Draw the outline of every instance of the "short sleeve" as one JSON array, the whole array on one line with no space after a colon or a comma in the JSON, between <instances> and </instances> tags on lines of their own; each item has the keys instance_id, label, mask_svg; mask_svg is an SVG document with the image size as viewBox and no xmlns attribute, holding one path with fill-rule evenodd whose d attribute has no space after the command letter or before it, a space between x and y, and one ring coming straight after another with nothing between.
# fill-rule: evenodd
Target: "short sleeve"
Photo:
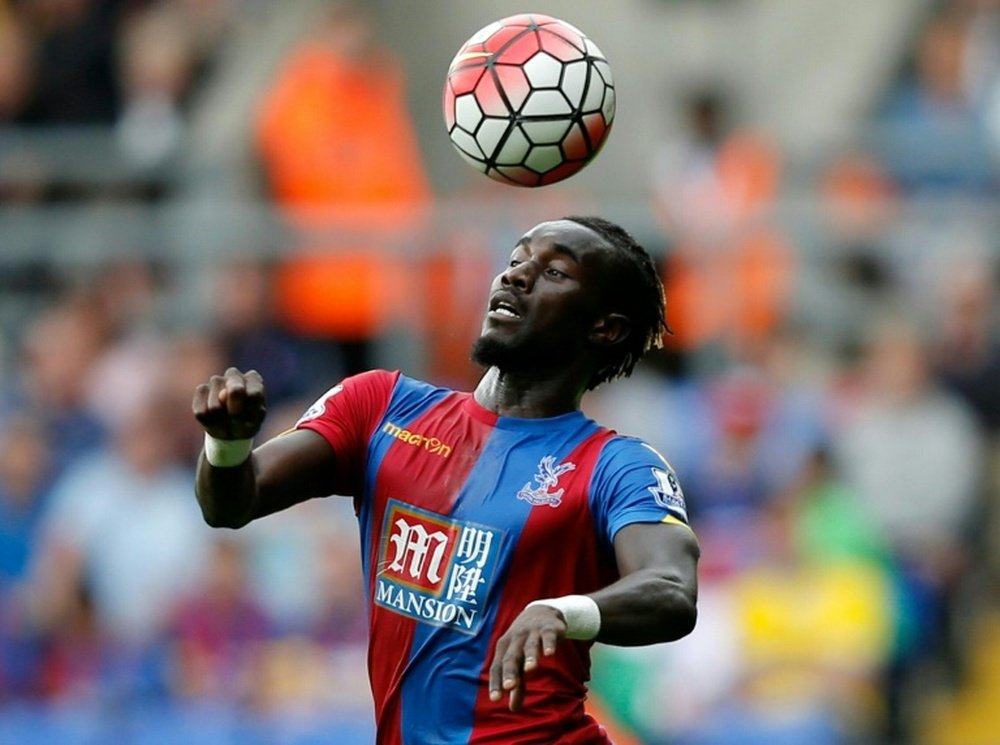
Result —
<instances>
[{"instance_id":1,"label":"short sleeve","mask_svg":"<svg viewBox=\"0 0 1000 745\"><path fill-rule=\"evenodd\" d=\"M646 522L673 522L688 525L685 500L677 475L664 457L648 444L637 438L618 436L606 442L596 465L591 486L591 507L598 529L610 543L621 528L631 523Z\"/></svg>"},{"instance_id":2,"label":"short sleeve","mask_svg":"<svg viewBox=\"0 0 1000 745\"><path fill-rule=\"evenodd\" d=\"M399 376L398 372L375 370L347 378L330 389L312 404L297 422L294 428L312 430L324 437L335 453L337 494L355 495L357 485L362 482L369 440L384 414Z\"/></svg>"}]
</instances>

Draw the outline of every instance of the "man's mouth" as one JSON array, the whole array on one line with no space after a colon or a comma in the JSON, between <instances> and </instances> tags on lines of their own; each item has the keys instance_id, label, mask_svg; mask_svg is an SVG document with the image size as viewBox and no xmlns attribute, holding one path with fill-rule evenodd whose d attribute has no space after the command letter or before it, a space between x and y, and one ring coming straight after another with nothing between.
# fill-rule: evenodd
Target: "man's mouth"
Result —
<instances>
[{"instance_id":1,"label":"man's mouth","mask_svg":"<svg viewBox=\"0 0 1000 745\"><path fill-rule=\"evenodd\" d=\"M521 314L515 304L511 300L501 297L496 297L490 302L489 311L489 315L493 317L499 317L511 319L517 319L521 318Z\"/></svg>"}]
</instances>

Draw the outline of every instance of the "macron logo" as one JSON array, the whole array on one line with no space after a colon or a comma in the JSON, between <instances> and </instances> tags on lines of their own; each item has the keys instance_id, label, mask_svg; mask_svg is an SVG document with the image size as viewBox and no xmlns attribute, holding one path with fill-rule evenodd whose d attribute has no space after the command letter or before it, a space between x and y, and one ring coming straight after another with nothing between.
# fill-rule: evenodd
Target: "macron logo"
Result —
<instances>
[{"instance_id":1,"label":"macron logo","mask_svg":"<svg viewBox=\"0 0 1000 745\"><path fill-rule=\"evenodd\" d=\"M421 447L426 451L444 458L449 458L453 448L436 437L430 437L404 429L393 423L387 421L381 430L384 433L414 447Z\"/></svg>"}]
</instances>

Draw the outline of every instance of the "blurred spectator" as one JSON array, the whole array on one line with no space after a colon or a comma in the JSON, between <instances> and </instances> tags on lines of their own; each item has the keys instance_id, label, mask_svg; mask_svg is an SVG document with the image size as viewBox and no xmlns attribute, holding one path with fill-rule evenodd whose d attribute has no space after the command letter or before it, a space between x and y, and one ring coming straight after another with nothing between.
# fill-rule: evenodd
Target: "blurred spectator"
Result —
<instances>
[{"instance_id":1,"label":"blurred spectator","mask_svg":"<svg viewBox=\"0 0 1000 745\"><path fill-rule=\"evenodd\" d=\"M854 150L843 153L834 158L820 173L820 195L826 226L840 244L853 247L868 246L890 223L896 211L896 190L878 161L867 152Z\"/></svg>"},{"instance_id":2,"label":"blurred spectator","mask_svg":"<svg viewBox=\"0 0 1000 745\"><path fill-rule=\"evenodd\" d=\"M389 52L375 44L367 15L358 5L337 5L311 35L289 54L262 102L257 119L257 143L273 197L293 225L302 230L300 253L283 264L278 273L278 309L295 333L338 341L349 373L369 368L369 342L407 314L407 285L400 261L391 251L404 241L412 241L412 231L429 199L429 190L406 105L401 68Z\"/></svg>"},{"instance_id":3,"label":"blurred spectator","mask_svg":"<svg viewBox=\"0 0 1000 745\"><path fill-rule=\"evenodd\" d=\"M35 49L31 38L23 24L18 19L0 14L0 124L6 125L22 123L22 119L29 116L36 71L34 61Z\"/></svg>"},{"instance_id":4,"label":"blurred spectator","mask_svg":"<svg viewBox=\"0 0 1000 745\"><path fill-rule=\"evenodd\" d=\"M247 560L249 567L249 579L255 596L274 623L283 632L310 636L325 624L331 625L322 634L335 640L349 635L344 626L346 622L338 613L350 614L359 610L358 600L346 602L344 593L357 586L359 548L356 552L347 532L354 520L350 501L336 497L303 505L298 509L274 515L274 527L264 524L248 526ZM331 565L330 557L335 553L344 564L341 569ZM326 587L325 582L338 580L347 587ZM340 552L330 547L339 542Z\"/></svg>"},{"instance_id":5,"label":"blurred spectator","mask_svg":"<svg viewBox=\"0 0 1000 745\"><path fill-rule=\"evenodd\" d=\"M170 288L168 275L161 264L149 256L145 247L137 247L133 250L97 268L87 283L88 290L92 295L97 306L107 319L111 335L117 339L155 330L161 322L163 300Z\"/></svg>"},{"instance_id":6,"label":"blurred spectator","mask_svg":"<svg viewBox=\"0 0 1000 745\"><path fill-rule=\"evenodd\" d=\"M653 446L668 459L686 488L688 481L687 477L712 447L714 429L702 379L686 369L674 375L660 368L668 357L683 358L671 350L650 353L637 367L626 386L618 386L613 382L591 393L584 401L588 414L620 432L641 438Z\"/></svg>"},{"instance_id":7,"label":"blurred spectator","mask_svg":"<svg viewBox=\"0 0 1000 745\"><path fill-rule=\"evenodd\" d=\"M198 382L206 380L213 374L225 369L225 360L223 351L215 340L208 333L194 330L183 330L164 339L166 357L169 361L169 374L164 375L168 368L162 368L159 372L164 400L168 402L164 414L172 429L180 439L178 454L181 462L187 465L193 464L203 444L203 435L196 426L191 426L190 407L193 391Z\"/></svg>"},{"instance_id":8,"label":"blurred spectator","mask_svg":"<svg viewBox=\"0 0 1000 745\"><path fill-rule=\"evenodd\" d=\"M243 3L210 0L13 0L0 8L0 125L11 125L0 142L0 201L37 202L71 202L109 196L125 201L155 200L167 195L186 131L187 107L199 81L210 70Z\"/></svg>"},{"instance_id":9,"label":"blurred spectator","mask_svg":"<svg viewBox=\"0 0 1000 745\"><path fill-rule=\"evenodd\" d=\"M253 689L253 705L265 711L313 714L330 711L369 718L372 704L367 672L367 619L359 560L360 549L356 528L352 528L350 500L335 497L307 505L301 516L275 516L285 524L269 532L258 529L251 535L251 549L258 574L258 596L270 602L278 612L281 634L262 650ZM310 596L297 605L290 604L292 588L286 588L284 599L276 592L275 581L299 581ZM282 599L284 607L274 602Z\"/></svg>"},{"instance_id":10,"label":"blurred spectator","mask_svg":"<svg viewBox=\"0 0 1000 745\"><path fill-rule=\"evenodd\" d=\"M967 28L963 69L965 86L971 97L978 101L986 99L992 94L1000 72L1000 10L1000 4L995 0L950 0L951 5L966 19Z\"/></svg>"},{"instance_id":11,"label":"blurred spectator","mask_svg":"<svg viewBox=\"0 0 1000 745\"><path fill-rule=\"evenodd\" d=\"M338 649L359 651L367 649L367 615L364 605L363 575L358 571L357 552L361 549L354 538L355 532L342 530L330 533L319 549L317 558L320 565L320 574L317 586L320 591L319 613L311 624L310 636L325 649L334 650Z\"/></svg>"},{"instance_id":12,"label":"blurred spectator","mask_svg":"<svg viewBox=\"0 0 1000 745\"><path fill-rule=\"evenodd\" d=\"M659 148L653 162L652 185L653 209L666 234L676 242L715 245L728 240L751 220L766 211L776 197L782 174L780 156L775 147L764 134L734 124L731 103L721 90L709 88L693 92L684 102L684 129L680 136L667 139Z\"/></svg>"},{"instance_id":13,"label":"blurred spectator","mask_svg":"<svg viewBox=\"0 0 1000 745\"><path fill-rule=\"evenodd\" d=\"M286 627L285 635L264 649L256 689L256 705L265 710L304 712L338 711L367 717L373 705L367 675L367 614L363 599L363 576L359 569L357 532L344 524L323 531L315 537L307 557L313 574L311 585L316 595L316 606L299 627ZM349 505L347 500L334 498L339 504L329 506L342 516ZM332 516L328 508L324 519L329 521Z\"/></svg>"},{"instance_id":14,"label":"blurred spectator","mask_svg":"<svg viewBox=\"0 0 1000 745\"><path fill-rule=\"evenodd\" d=\"M653 212L673 247L665 267L665 285L670 304L669 320L675 333L667 342L687 351L731 338L757 340L778 328L785 318L795 266L794 255L769 213L778 194L782 173L781 155L767 137L745 128L730 127L724 120L724 102L714 91L694 95L687 103L687 135L678 142L666 142L654 164L652 179Z\"/></svg>"},{"instance_id":15,"label":"blurred spectator","mask_svg":"<svg viewBox=\"0 0 1000 745\"><path fill-rule=\"evenodd\" d=\"M112 124L121 117L125 146L135 148L131 154L149 159L165 153L167 145L176 144L180 124L176 111L185 101L200 73L207 67L231 25L237 4L218 0L12 0L8 14L0 23L0 121L39 125ZM138 130L143 122L154 130L143 135Z\"/></svg>"},{"instance_id":16,"label":"blurred spectator","mask_svg":"<svg viewBox=\"0 0 1000 745\"><path fill-rule=\"evenodd\" d=\"M838 453L848 481L860 494L866 511L885 534L894 551L923 567L931 577L946 578L939 573L954 567L951 562L961 551L965 529L978 495L983 466L979 432L970 411L959 399L936 386L929 375L927 349L919 331L908 321L883 319L872 331L864 368L864 391L854 418L837 433Z\"/></svg>"},{"instance_id":17,"label":"blurred spectator","mask_svg":"<svg viewBox=\"0 0 1000 745\"><path fill-rule=\"evenodd\" d=\"M135 410L140 400L147 395L148 382L160 373L161 368L167 364L167 351L156 320L158 296L163 289L158 270L149 261L136 257L114 261L97 269L87 281L83 292L94 312L103 320L105 342L98 356L91 362L84 377L85 405L109 428L114 428L117 422Z\"/></svg>"},{"instance_id":18,"label":"blurred spectator","mask_svg":"<svg viewBox=\"0 0 1000 745\"><path fill-rule=\"evenodd\" d=\"M246 576L244 547L235 540L224 537L216 540L201 573L201 586L182 601L174 613L166 634L171 646L172 669L170 675L173 692L182 698L223 701L244 705L251 695L255 670L263 646L271 633L270 624L262 609L253 597Z\"/></svg>"},{"instance_id":19,"label":"blurred spectator","mask_svg":"<svg viewBox=\"0 0 1000 745\"><path fill-rule=\"evenodd\" d=\"M6 391L15 408L24 408L35 413L43 423L51 445L53 474L58 474L77 457L101 444L106 436L103 426L86 405L85 393L88 372L102 351L107 339L105 318L87 296L77 295L60 301L40 314L24 332L22 357L16 385L8 387Z\"/></svg>"},{"instance_id":20,"label":"blurred spectator","mask_svg":"<svg viewBox=\"0 0 1000 745\"><path fill-rule=\"evenodd\" d=\"M191 472L178 463L178 432L168 425L171 413L155 395L156 380L149 380L148 397L117 426L112 447L98 451L74 464L56 484L50 512L45 516L31 599L43 628L57 626L70 610L79 587L86 586L92 594L95 613L101 628L125 645L143 647L160 631L173 604L186 593L204 567L211 534L191 497Z\"/></svg>"},{"instance_id":21,"label":"blurred spectator","mask_svg":"<svg viewBox=\"0 0 1000 745\"><path fill-rule=\"evenodd\" d=\"M754 560L760 548L753 533L743 528L750 523L791 485L824 435L818 393L799 383L793 385L775 376L781 365L794 365L793 358L778 348L786 342L773 340L770 360L763 359L758 364L738 367L710 382L707 390L713 437L710 445L686 476L685 489L690 496L692 520L702 538L703 545L708 545L706 571L736 572Z\"/></svg>"},{"instance_id":22,"label":"blurred spectator","mask_svg":"<svg viewBox=\"0 0 1000 745\"><path fill-rule=\"evenodd\" d=\"M725 524L732 527L750 517L762 508L773 494L769 484L766 465L759 456L760 437L766 422L771 416L774 402L765 383L755 370L743 368L711 383L708 391L709 409L715 431L714 443L702 456L695 469L687 476L686 489L692 496L693 520L696 524Z\"/></svg>"},{"instance_id":23,"label":"blurred spectator","mask_svg":"<svg viewBox=\"0 0 1000 745\"><path fill-rule=\"evenodd\" d=\"M888 736L905 739L908 717L902 706L917 673L932 663L953 663L957 652L952 642L954 603L970 559L969 533L977 509L984 469L981 435L972 413L960 399L937 386L930 377L927 347L914 323L890 318L875 325L865 357L861 395L852 417L836 432L836 448L840 466L848 485L858 493L864 514L881 531L897 565L896 580L900 612L899 636L888 684L889 709Z\"/></svg>"},{"instance_id":24,"label":"blurred spectator","mask_svg":"<svg viewBox=\"0 0 1000 745\"><path fill-rule=\"evenodd\" d=\"M939 296L935 298L933 365L942 382L965 400L976 414L982 427L994 438L1000 433L1000 359L1000 342L998 338L995 312L997 273L995 262L982 258L952 258L942 268L939 280Z\"/></svg>"},{"instance_id":25,"label":"blurred spectator","mask_svg":"<svg viewBox=\"0 0 1000 745\"><path fill-rule=\"evenodd\" d=\"M55 451L53 466L57 471L82 452L102 445L106 431L134 409L138 400L147 394L146 385L166 365L166 351L154 322L160 283L153 268L142 260L125 260L97 270L90 279L76 278L79 287L63 294L52 306L41 312L25 335L21 374L22 385L12 393L12 398L37 411L50 429Z\"/></svg>"},{"instance_id":26,"label":"blurred spectator","mask_svg":"<svg viewBox=\"0 0 1000 745\"><path fill-rule=\"evenodd\" d=\"M797 277L793 314L797 325L829 350L841 353L856 350L860 343L859 333L898 287L899 282L887 246L898 208L896 189L879 162L866 151L850 150L836 155L819 174L820 224L805 232L803 239L811 259L803 262Z\"/></svg>"},{"instance_id":27,"label":"blurred spectator","mask_svg":"<svg viewBox=\"0 0 1000 745\"><path fill-rule=\"evenodd\" d=\"M112 124L117 115L119 103L114 56L116 27L126 0L35 0L15 4L38 37L38 63L31 113L23 118L25 123L48 124Z\"/></svg>"},{"instance_id":28,"label":"blurred spectator","mask_svg":"<svg viewBox=\"0 0 1000 745\"><path fill-rule=\"evenodd\" d=\"M1000 156L1000 4L993 0L952 0L952 4L963 17L967 25L963 59L963 78L968 95L984 113L989 142L995 162Z\"/></svg>"},{"instance_id":29,"label":"blurred spectator","mask_svg":"<svg viewBox=\"0 0 1000 745\"><path fill-rule=\"evenodd\" d=\"M39 663L41 651L36 637L26 618L23 586L29 565L37 543L37 528L47 503L47 496L51 481L50 449L42 423L23 412L18 412L0 423L0 701L40 694Z\"/></svg>"},{"instance_id":30,"label":"blurred spectator","mask_svg":"<svg viewBox=\"0 0 1000 745\"><path fill-rule=\"evenodd\" d=\"M41 652L37 674L39 692L48 700L61 703L72 701L80 703L102 701L112 690L112 668L115 664L117 652L114 638L96 615L91 594L87 585L76 576L66 588L67 596L59 617L40 639Z\"/></svg>"},{"instance_id":31,"label":"blurred spectator","mask_svg":"<svg viewBox=\"0 0 1000 745\"><path fill-rule=\"evenodd\" d=\"M257 140L272 194L281 208L295 219L313 225L368 230L386 226L396 216L406 217L429 198L428 186L406 105L402 69L390 52L376 44L369 18L360 6L340 3L285 59L258 109Z\"/></svg>"},{"instance_id":32,"label":"blurred spectator","mask_svg":"<svg viewBox=\"0 0 1000 745\"><path fill-rule=\"evenodd\" d=\"M17 413L0 424L0 598L10 598L10 586L24 577L36 538L35 531L46 504L45 497L50 486L52 469L50 447L42 423L25 413Z\"/></svg>"},{"instance_id":33,"label":"blurred spectator","mask_svg":"<svg viewBox=\"0 0 1000 745\"><path fill-rule=\"evenodd\" d=\"M122 30L119 54L122 107L117 126L121 144L128 157L137 165L144 167L158 166L178 151L184 132L182 105L194 79L196 62L190 38L190 29L180 8L172 3L159 3L130 18Z\"/></svg>"},{"instance_id":34,"label":"blurred spectator","mask_svg":"<svg viewBox=\"0 0 1000 745\"><path fill-rule=\"evenodd\" d=\"M312 384L342 378L343 368L334 350L312 347L283 328L274 316L275 294L273 268L269 263L248 259L221 266L215 275L212 295L214 331L218 339L225 366L234 366L242 370L256 369L268 382L268 405L278 405L298 397L304 397L313 392Z\"/></svg>"},{"instance_id":35,"label":"blurred spectator","mask_svg":"<svg viewBox=\"0 0 1000 745\"><path fill-rule=\"evenodd\" d=\"M830 454L825 447L820 447L805 461L801 472L777 502L788 510L794 551L807 562L818 563L856 562L870 565L876 569L887 570L891 567L892 555L880 531L868 518L863 504L859 501L858 496L835 476Z\"/></svg>"},{"instance_id":36,"label":"blurred spectator","mask_svg":"<svg viewBox=\"0 0 1000 745\"><path fill-rule=\"evenodd\" d=\"M767 514L761 541L771 550L771 559L738 577L735 588L746 674L732 708L707 725L708 742L738 744L747 741L801 743L850 743L869 736L880 710L872 695L890 650L892 637L892 591L886 571L868 563L841 559L811 561L796 555L787 519L781 512Z\"/></svg>"},{"instance_id":37,"label":"blurred spectator","mask_svg":"<svg viewBox=\"0 0 1000 745\"><path fill-rule=\"evenodd\" d=\"M726 207L720 200L723 189L716 166L719 151L723 144L728 126L727 120L729 113L721 94L708 90L693 93L685 103L683 136L676 141L664 143L657 152L652 172L653 203L655 214L668 236L692 232L704 234L713 229L718 213Z\"/></svg>"},{"instance_id":38,"label":"blurred spectator","mask_svg":"<svg viewBox=\"0 0 1000 745\"><path fill-rule=\"evenodd\" d=\"M968 85L970 59L968 55L969 27L967 17L953 8L945 7L932 18L923 31L915 50L912 77L906 80L891 94L879 119L882 128L878 137L878 149L894 179L909 193L949 192L993 193L998 183L996 167L991 158L982 108L971 94Z\"/></svg>"},{"instance_id":39,"label":"blurred spectator","mask_svg":"<svg viewBox=\"0 0 1000 745\"><path fill-rule=\"evenodd\" d=\"M169 359L164 341L154 333L121 340L108 348L92 365L87 376L87 406L109 431L117 430L125 424L143 404L143 400L149 395L149 384L151 380L156 380Z\"/></svg>"},{"instance_id":40,"label":"blurred spectator","mask_svg":"<svg viewBox=\"0 0 1000 745\"><path fill-rule=\"evenodd\" d=\"M186 20L185 34L192 49L199 72L203 69L225 43L228 34L238 27L239 11L243 9L252 8L254 3L241 0L168 0Z\"/></svg>"}]
</instances>

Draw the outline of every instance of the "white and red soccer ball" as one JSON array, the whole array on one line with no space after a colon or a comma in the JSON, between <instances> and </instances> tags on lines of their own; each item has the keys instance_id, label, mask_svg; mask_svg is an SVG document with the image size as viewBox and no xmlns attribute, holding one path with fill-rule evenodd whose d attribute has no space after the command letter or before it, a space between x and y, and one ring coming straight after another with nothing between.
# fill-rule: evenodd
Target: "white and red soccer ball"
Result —
<instances>
[{"instance_id":1,"label":"white and red soccer ball","mask_svg":"<svg viewBox=\"0 0 1000 745\"><path fill-rule=\"evenodd\" d=\"M449 68L444 91L444 116L449 136L458 153L475 169L502 183L533 187L558 182L578 172L597 154L606 138L615 116L615 92L610 67L604 55L592 41L570 24L548 16L534 13L517 15L493 22L476 33L459 49Z\"/></svg>"}]
</instances>

